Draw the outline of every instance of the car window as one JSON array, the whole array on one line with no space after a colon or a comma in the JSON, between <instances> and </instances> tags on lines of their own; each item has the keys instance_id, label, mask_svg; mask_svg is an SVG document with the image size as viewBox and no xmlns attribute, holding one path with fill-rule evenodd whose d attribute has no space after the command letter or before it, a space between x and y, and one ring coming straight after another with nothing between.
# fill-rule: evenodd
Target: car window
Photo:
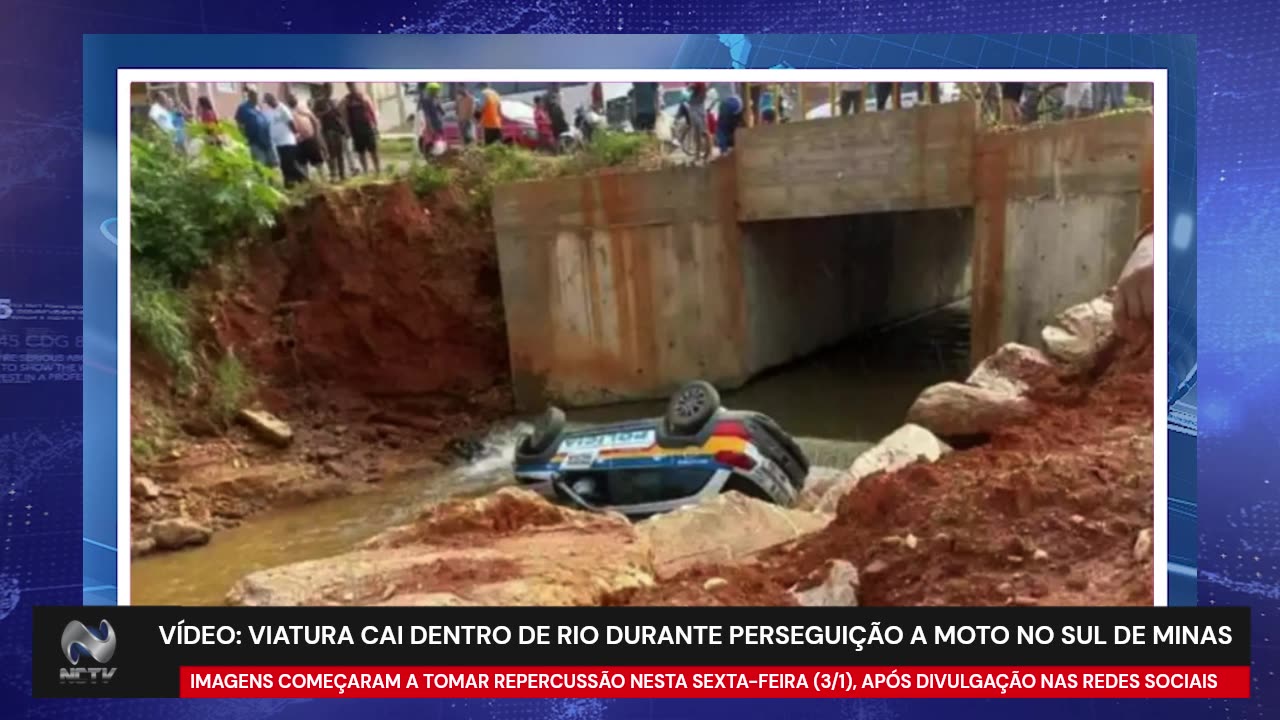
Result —
<instances>
[{"instance_id":1,"label":"car window","mask_svg":"<svg viewBox=\"0 0 1280 720\"><path fill-rule=\"evenodd\" d=\"M613 506L623 506L683 499L693 496L703 489L713 476L715 469L693 468L645 468L602 471L591 471L566 474L564 479L569 487L583 496L585 500L594 504Z\"/></svg>"}]
</instances>

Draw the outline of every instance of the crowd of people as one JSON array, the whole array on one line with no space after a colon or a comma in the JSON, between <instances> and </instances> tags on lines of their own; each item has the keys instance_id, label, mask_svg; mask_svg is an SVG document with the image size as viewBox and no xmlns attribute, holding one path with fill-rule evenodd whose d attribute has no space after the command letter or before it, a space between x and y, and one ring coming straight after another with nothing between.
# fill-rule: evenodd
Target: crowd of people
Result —
<instances>
[{"instance_id":1,"label":"crowd of people","mask_svg":"<svg viewBox=\"0 0 1280 720\"><path fill-rule=\"evenodd\" d=\"M245 88L243 102L237 107L234 119L254 160L267 167L279 170L286 186L293 186L314 176L326 176L331 180L344 180L358 163L361 172L380 172L378 121L376 104L354 83L346 83L347 93L339 100L335 98L332 83L325 83L317 96L305 104L290 92L278 97L269 91L260 95L252 86ZM221 120L208 96L198 97L195 113L164 91L155 91L148 113L149 120L183 150L188 149L187 122L198 122L208 128L210 141L222 142L218 129Z\"/></svg>"},{"instance_id":2,"label":"crowd of people","mask_svg":"<svg viewBox=\"0 0 1280 720\"><path fill-rule=\"evenodd\" d=\"M312 172L335 181L345 180L349 172L354 172L353 155L363 173L381 173L377 109L372 99L353 82L348 82L345 97L335 101L333 83L325 83L310 104L303 104L293 94L286 94L282 101L269 91L260 97L255 87L246 88L244 100L236 110L235 119L254 159L268 167L280 169L286 188L308 180Z\"/></svg>"},{"instance_id":3,"label":"crowd of people","mask_svg":"<svg viewBox=\"0 0 1280 720\"><path fill-rule=\"evenodd\" d=\"M307 103L286 91L282 97L247 86L234 118L255 160L279 171L287 187L318 177L340 182L356 172L381 173L377 104L355 83L347 83L344 97L336 98L333 83L325 83ZM740 96L738 84L723 84L718 95L704 81L687 83L675 118L692 137L692 153L698 161L733 152L736 131L746 123L745 113L750 111L752 124L767 125L787 121L792 105L789 98L768 84L750 84L747 98ZM431 82L419 84L417 107L420 119L419 149L425 156L440 155L451 145L529 142L504 126L504 99L489 83L453 85L449 113L441 83ZM1071 118L1126 106L1128 83L995 83L991 87L992 97L998 91L1000 120L1008 125L1036 121L1042 96L1053 95L1063 117ZM606 115L603 83L592 83L587 106L577 108L572 121L563 104L560 83L550 83L544 93L533 98L534 147L551 152L563 151L565 137L573 136L576 142L589 142ZM832 107L842 116L862 112L870 102L863 96L873 92L876 111L901 106L901 92L914 88L920 101L940 102L940 83L841 83ZM193 121L216 129L220 119L208 97L199 97L194 113L164 91L154 92L148 118L181 148L187 147L187 124ZM663 88L656 82L634 82L627 96L632 126L636 132L654 132L663 111Z\"/></svg>"}]
</instances>

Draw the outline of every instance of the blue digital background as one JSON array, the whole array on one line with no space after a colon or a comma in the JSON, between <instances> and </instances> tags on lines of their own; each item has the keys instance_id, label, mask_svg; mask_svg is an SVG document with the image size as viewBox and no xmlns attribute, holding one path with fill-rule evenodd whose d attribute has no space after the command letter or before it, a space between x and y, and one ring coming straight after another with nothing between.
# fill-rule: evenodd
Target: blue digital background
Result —
<instances>
[{"instance_id":1,"label":"blue digital background","mask_svg":"<svg viewBox=\"0 0 1280 720\"><path fill-rule=\"evenodd\" d=\"M1006 2L994 0L911 6L888 2L595 3L582 7L556 0L529 5L504 0L397 3L162 3L151 0L9 2L0 69L11 99L3 111L0 174L0 298L66 305L86 304L84 401L89 420L82 435L79 383L0 387L0 485L6 522L0 554L0 668L0 708L35 717L335 717L352 711L338 702L199 701L33 702L29 699L30 605L113 601L115 579L84 574L113 563L114 528L80 523L81 470L114 473L114 408L115 329L114 216L114 68L118 66L258 66L829 67L1169 67L1171 80L1169 218L1172 239L1178 213L1190 214L1188 250L1170 253L1171 357L1195 360L1198 228L1207 228L1201 259L1206 303L1207 393L1201 405L1197 386L1170 411L1171 537L1193 539L1199 501L1199 602L1254 605L1254 697L1246 701L1161 702L861 701L831 702L521 701L361 702L358 711L386 717L601 718L759 717L870 718L959 717L1274 717L1276 650L1280 517L1271 477L1276 422L1270 412L1280 361L1266 303L1276 297L1276 246L1265 233L1280 206L1270 82L1276 77L1278 50L1272 33L1280 12L1272 2ZM82 63L81 33L715 32L727 28L761 32L1143 32L1195 33L1197 37L992 35L968 36L759 34L631 38L458 38L144 37L89 40ZM1196 565L1197 547L1170 542L1171 562ZM1193 570L1178 580L1171 579L1171 598L1188 597ZM103 518L101 500L83 498L92 516ZM1197 446L1204 468L1196 483Z\"/></svg>"}]
</instances>

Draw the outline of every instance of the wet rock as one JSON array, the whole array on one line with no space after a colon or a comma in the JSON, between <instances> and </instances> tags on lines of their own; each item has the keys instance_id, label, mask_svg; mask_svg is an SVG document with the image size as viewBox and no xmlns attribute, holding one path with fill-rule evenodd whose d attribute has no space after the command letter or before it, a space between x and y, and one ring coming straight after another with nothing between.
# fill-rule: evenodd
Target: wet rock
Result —
<instances>
[{"instance_id":1,"label":"wet rock","mask_svg":"<svg viewBox=\"0 0 1280 720\"><path fill-rule=\"evenodd\" d=\"M159 497L161 493L161 489L155 481L145 476L136 476L132 478L131 489L132 496L148 499L153 499Z\"/></svg>"},{"instance_id":2,"label":"wet rock","mask_svg":"<svg viewBox=\"0 0 1280 720\"><path fill-rule=\"evenodd\" d=\"M828 514L785 508L735 492L727 492L703 503L652 517L636 524L637 531L652 548L652 564L659 578L670 577L691 566L732 563L748 558L764 550L824 529L833 517Z\"/></svg>"},{"instance_id":3,"label":"wet rock","mask_svg":"<svg viewBox=\"0 0 1280 720\"><path fill-rule=\"evenodd\" d=\"M1055 322L1042 330L1041 336L1047 350L1048 355L1075 368L1090 367L1098 352L1106 346L1114 334L1113 304L1103 296L1090 301L1071 307L1063 311L1055 318Z\"/></svg>"},{"instance_id":4,"label":"wet rock","mask_svg":"<svg viewBox=\"0 0 1280 720\"><path fill-rule=\"evenodd\" d=\"M1032 555L1033 560L1040 562L1047 561L1049 558L1049 554L1045 550L1037 548L1034 551Z\"/></svg>"},{"instance_id":5,"label":"wet rock","mask_svg":"<svg viewBox=\"0 0 1280 720\"><path fill-rule=\"evenodd\" d=\"M799 605L807 607L852 607L858 604L857 595L859 588L859 576L856 568L846 560L830 560L820 572L823 576L819 584L804 590L791 589L790 593Z\"/></svg>"},{"instance_id":6,"label":"wet rock","mask_svg":"<svg viewBox=\"0 0 1280 720\"><path fill-rule=\"evenodd\" d=\"M131 557L140 557L154 552L156 548L156 542L154 538L149 537L145 537L132 540L131 545Z\"/></svg>"},{"instance_id":7,"label":"wet rock","mask_svg":"<svg viewBox=\"0 0 1280 720\"><path fill-rule=\"evenodd\" d=\"M933 434L919 425L908 424L899 428L857 458L851 466L847 475L835 482L816 505L817 511L830 513L834 512L841 498L853 490L861 479L876 472L891 472L918 461L934 462L951 449Z\"/></svg>"},{"instance_id":8,"label":"wet rock","mask_svg":"<svg viewBox=\"0 0 1280 720\"><path fill-rule=\"evenodd\" d=\"M471 438L455 438L448 441L445 446L446 450L455 457L465 462L469 462L479 457L483 454L485 449L483 443Z\"/></svg>"},{"instance_id":9,"label":"wet rock","mask_svg":"<svg viewBox=\"0 0 1280 720\"><path fill-rule=\"evenodd\" d=\"M1135 560L1140 563L1147 563L1153 561L1153 534L1151 528L1145 528L1140 531L1137 536L1134 544L1132 553Z\"/></svg>"},{"instance_id":10,"label":"wet rock","mask_svg":"<svg viewBox=\"0 0 1280 720\"><path fill-rule=\"evenodd\" d=\"M456 605L595 605L610 593L652 585L648 545L630 522L614 513L587 513L554 506L531 491L509 488L486 497L445 503L429 510L415 522L380 534L354 551L323 559L301 562L252 573L235 584L227 599L235 605L321 605L339 598L344 604L433 606Z\"/></svg>"},{"instance_id":11,"label":"wet rock","mask_svg":"<svg viewBox=\"0 0 1280 720\"><path fill-rule=\"evenodd\" d=\"M288 424L266 411L245 409L239 412L238 419L249 428L252 433L262 441L281 448L289 446L292 442L294 437L293 432Z\"/></svg>"},{"instance_id":12,"label":"wet rock","mask_svg":"<svg viewBox=\"0 0 1280 720\"><path fill-rule=\"evenodd\" d=\"M913 534L909 533L903 538L903 543L908 549L913 550L917 548L918 544L918 539Z\"/></svg>"},{"instance_id":13,"label":"wet rock","mask_svg":"<svg viewBox=\"0 0 1280 720\"><path fill-rule=\"evenodd\" d=\"M212 533L210 528L188 517L179 517L156 521L151 524L147 533L154 541L156 549L169 550L177 549L188 546L202 545L208 542Z\"/></svg>"},{"instance_id":14,"label":"wet rock","mask_svg":"<svg viewBox=\"0 0 1280 720\"><path fill-rule=\"evenodd\" d=\"M1018 395L956 382L944 382L925 389L908 410L907 420L943 437L957 437L987 434L1003 426L1028 419L1034 414L1034 407L1030 401Z\"/></svg>"},{"instance_id":15,"label":"wet rock","mask_svg":"<svg viewBox=\"0 0 1280 720\"><path fill-rule=\"evenodd\" d=\"M1006 343L994 353L986 358L976 367L967 380L967 384L1007 395L1020 395L1025 393L1031 383L1036 377L1053 369L1052 363L1044 353L1037 349L1016 343Z\"/></svg>"}]
</instances>

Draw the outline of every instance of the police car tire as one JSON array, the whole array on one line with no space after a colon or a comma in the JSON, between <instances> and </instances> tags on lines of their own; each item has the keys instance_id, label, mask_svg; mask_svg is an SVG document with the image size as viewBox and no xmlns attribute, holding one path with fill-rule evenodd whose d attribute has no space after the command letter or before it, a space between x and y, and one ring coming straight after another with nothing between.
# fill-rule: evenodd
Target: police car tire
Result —
<instances>
[{"instance_id":1,"label":"police car tire","mask_svg":"<svg viewBox=\"0 0 1280 720\"><path fill-rule=\"evenodd\" d=\"M521 441L518 449L521 455L538 455L549 449L561 436L565 428L566 420L563 411L551 405L534 424L533 432L524 436Z\"/></svg>"},{"instance_id":2,"label":"police car tire","mask_svg":"<svg viewBox=\"0 0 1280 720\"><path fill-rule=\"evenodd\" d=\"M669 432L679 435L694 435L715 415L721 405L721 399L715 387L706 381L697 380L686 384L674 393L669 400L665 417L665 421ZM692 408L687 407L690 402L694 403Z\"/></svg>"}]
</instances>

